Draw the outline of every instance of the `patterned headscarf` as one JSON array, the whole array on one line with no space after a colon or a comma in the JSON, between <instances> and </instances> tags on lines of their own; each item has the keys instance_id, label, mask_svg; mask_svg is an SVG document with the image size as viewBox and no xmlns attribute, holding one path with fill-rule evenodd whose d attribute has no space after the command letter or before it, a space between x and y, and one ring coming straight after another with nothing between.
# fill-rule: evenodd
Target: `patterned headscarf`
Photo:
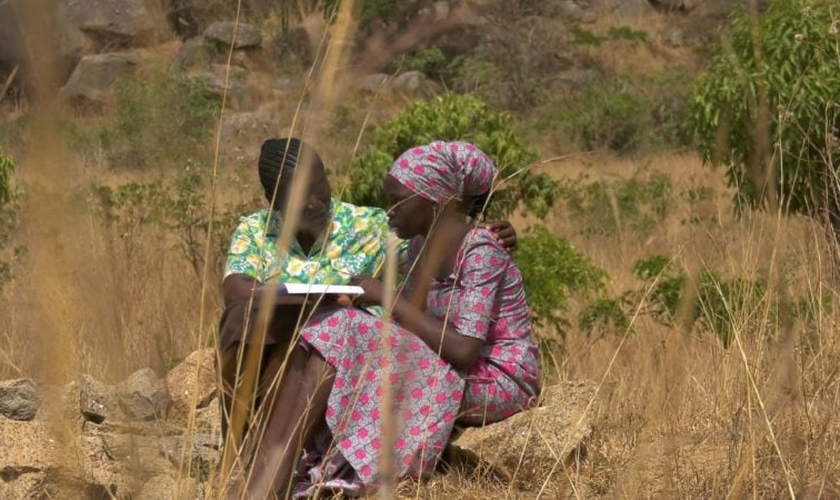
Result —
<instances>
[{"instance_id":1,"label":"patterned headscarf","mask_svg":"<svg viewBox=\"0 0 840 500\"><path fill-rule=\"evenodd\" d=\"M395 161L390 169L389 174L411 191L430 201L440 204L455 200L463 200L479 195L489 193L497 173L497 168L488 156L472 144L464 142L452 142L436 141L427 145L414 147L406 151Z\"/></svg>"}]
</instances>

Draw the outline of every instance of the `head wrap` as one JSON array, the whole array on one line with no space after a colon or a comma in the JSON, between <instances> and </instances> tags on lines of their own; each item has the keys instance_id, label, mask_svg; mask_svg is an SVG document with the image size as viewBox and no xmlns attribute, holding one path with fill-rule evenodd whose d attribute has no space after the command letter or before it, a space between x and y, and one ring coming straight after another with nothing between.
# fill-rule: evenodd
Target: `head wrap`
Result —
<instances>
[{"instance_id":1,"label":"head wrap","mask_svg":"<svg viewBox=\"0 0 840 500\"><path fill-rule=\"evenodd\" d=\"M395 161L390 169L389 174L411 191L430 201L441 204L454 200L464 200L479 195L489 193L498 170L487 155L472 144L458 141L450 142L436 141L427 145L414 147L406 151Z\"/></svg>"},{"instance_id":2,"label":"head wrap","mask_svg":"<svg viewBox=\"0 0 840 500\"><path fill-rule=\"evenodd\" d=\"M323 165L320 158L312 147L297 138L267 139L262 145L258 163L259 177L267 198L272 198L278 183L279 178L284 172L291 173L299 163L303 154L313 161L313 165Z\"/></svg>"}]
</instances>

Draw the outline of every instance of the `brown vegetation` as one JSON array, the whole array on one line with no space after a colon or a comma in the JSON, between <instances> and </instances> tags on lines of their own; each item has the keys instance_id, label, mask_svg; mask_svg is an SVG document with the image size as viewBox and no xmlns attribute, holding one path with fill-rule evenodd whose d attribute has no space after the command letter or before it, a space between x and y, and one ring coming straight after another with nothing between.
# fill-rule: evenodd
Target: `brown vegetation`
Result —
<instances>
[{"instance_id":1,"label":"brown vegetation","mask_svg":"<svg viewBox=\"0 0 840 500\"><path fill-rule=\"evenodd\" d=\"M563 351L555 353L554 381L593 379L598 389L592 405L594 432L580 461L541 477L502 480L490 473L457 469L423 483L403 483L396 493L403 498L552 498L569 497L672 498L769 497L840 498L840 341L837 334L837 286L832 252L819 225L810 220L755 213L736 218L721 173L703 168L694 153L651 151L624 157L602 152L580 158L541 165L540 169L557 179L619 180L661 172L671 181L673 201L652 230L642 235L627 228L619 211L613 212L617 233L587 233L559 203L544 221L551 230L565 237L609 274L608 291L617 294L639 285L632 273L633 262L652 253L667 255L692 277L706 266L730 278L764 278L768 283L765 299L752 310L731 312L734 341L725 348L714 331L698 326L664 326L643 314L633 317L632 329L590 334L574 325L567 332ZM20 158L19 179L29 187L20 235L30 253L15 263L13 278L0 292L0 380L33 375L60 382L82 372L113 382L144 366L163 372L189 353L213 343L220 308L218 268L197 275L171 232L145 225L126 235L86 209L86 202L75 195L89 184L113 186L145 178L149 171L116 171L106 166L107 151L94 149L78 154L52 126L29 131L32 150ZM365 140L364 130L394 115L405 102L401 96L365 96L340 100L341 115L317 106L305 122L328 165L346 163ZM253 204L257 190L252 158L221 160L213 178L215 211L238 203ZM696 62L671 49L665 54L622 42L610 46L611 55L591 49L599 65L644 72L677 60L694 69ZM811 310L815 321L754 322L770 315L768 303L775 296L806 296L829 305ZM290 130L300 96L267 88L256 97ZM546 159L565 150L562 139L532 133ZM521 230L538 221L531 215L515 215L513 222ZM701 188L709 195L697 201L682 194ZM80 117L79 127L94 126L101 118ZM61 164L64 169L48 169L48 163ZM228 226L236 221L218 220L214 223ZM0 144L11 151L19 144ZM264 138L248 137L255 145ZM644 311L644 300L634 305Z\"/></svg>"}]
</instances>

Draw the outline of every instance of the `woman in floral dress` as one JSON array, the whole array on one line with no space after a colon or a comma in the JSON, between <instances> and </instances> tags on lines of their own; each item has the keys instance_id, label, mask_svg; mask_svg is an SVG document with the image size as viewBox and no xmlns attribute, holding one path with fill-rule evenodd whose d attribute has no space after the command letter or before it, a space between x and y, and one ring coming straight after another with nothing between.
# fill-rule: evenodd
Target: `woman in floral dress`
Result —
<instances>
[{"instance_id":1,"label":"woman in floral dress","mask_svg":"<svg viewBox=\"0 0 840 500\"><path fill-rule=\"evenodd\" d=\"M370 493L382 479L380 469L382 454L387 452L396 478L423 477L432 472L456 424L477 425L502 420L533 405L540 392L537 349L533 341L521 275L513 260L490 232L466 222L464 201L490 192L497 171L489 157L469 143L440 141L408 150L392 165L385 183L389 204L389 225L400 238L411 239L405 286L391 310L395 323L383 336L383 322L361 309L337 307L320 312L301 332L301 341L292 354L276 403L287 410L272 412L263 443L254 460L254 476L248 488L252 498L262 498L267 490L280 495L311 496L323 489L354 495ZM353 280L366 290L355 305L382 304L385 293L381 281L361 276ZM395 435L383 436L383 423L390 423ZM383 407L385 395L390 395L391 406ZM390 408L390 415L384 416L381 409ZM306 448L302 460L296 451Z\"/></svg>"}]
</instances>

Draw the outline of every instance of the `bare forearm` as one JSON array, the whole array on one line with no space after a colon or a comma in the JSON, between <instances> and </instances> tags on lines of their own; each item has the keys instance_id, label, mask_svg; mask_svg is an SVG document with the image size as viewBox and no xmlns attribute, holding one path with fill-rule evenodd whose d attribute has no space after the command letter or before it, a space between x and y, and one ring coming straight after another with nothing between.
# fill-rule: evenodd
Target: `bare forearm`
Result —
<instances>
[{"instance_id":1,"label":"bare forearm","mask_svg":"<svg viewBox=\"0 0 840 500\"><path fill-rule=\"evenodd\" d=\"M276 287L265 285L255 278L243 275L231 275L223 281L223 298L226 305L239 301L246 300L252 300L256 304L260 304L266 299L277 305L299 305L305 302L304 296L294 296L278 294Z\"/></svg>"},{"instance_id":2,"label":"bare forearm","mask_svg":"<svg viewBox=\"0 0 840 500\"><path fill-rule=\"evenodd\" d=\"M446 323L440 319L430 316L406 300L398 297L394 309L394 315L401 325L410 331L422 340L443 359L460 370L466 371L474 364L479 354L481 341L459 334L450 322Z\"/></svg>"}]
</instances>

